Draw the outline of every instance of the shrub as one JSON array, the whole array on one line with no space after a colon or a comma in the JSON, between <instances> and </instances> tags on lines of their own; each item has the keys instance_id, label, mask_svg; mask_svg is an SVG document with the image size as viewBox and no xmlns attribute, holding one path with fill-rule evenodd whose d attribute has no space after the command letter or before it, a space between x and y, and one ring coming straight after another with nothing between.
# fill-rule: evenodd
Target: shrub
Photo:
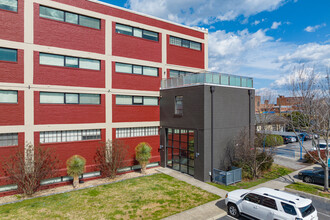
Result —
<instances>
[{"instance_id":1,"label":"shrub","mask_svg":"<svg viewBox=\"0 0 330 220\"><path fill-rule=\"evenodd\" d=\"M318 163L314 160L313 160L311 156L307 153L304 155L304 159L305 159L307 163ZM313 157L317 159L318 158L319 158L317 150L313 150L315 151L309 151L309 152ZM327 159L326 158L326 150L322 150L321 149L320 154L323 160Z\"/></svg>"},{"instance_id":2,"label":"shrub","mask_svg":"<svg viewBox=\"0 0 330 220\"><path fill-rule=\"evenodd\" d=\"M260 165L260 171L266 171L270 170L271 167L274 161L273 157L272 157L268 154L264 153L266 152L261 152L261 153L257 155L257 160L259 163L263 161L266 161Z\"/></svg>"},{"instance_id":3,"label":"shrub","mask_svg":"<svg viewBox=\"0 0 330 220\"><path fill-rule=\"evenodd\" d=\"M265 146L267 147L271 147L283 145L284 142L282 137L279 135L267 135L265 138Z\"/></svg>"},{"instance_id":4,"label":"shrub","mask_svg":"<svg viewBox=\"0 0 330 220\"><path fill-rule=\"evenodd\" d=\"M57 171L59 168L59 160L53 149L39 146L33 146L32 144L28 144L24 147L19 147L17 151L12 155L5 159L3 163L3 168L6 176L8 176L12 183L17 185L18 189L18 193L22 193L26 195L30 196L36 192L40 188L41 184L41 180L47 179L55 176Z\"/></svg>"},{"instance_id":5,"label":"shrub","mask_svg":"<svg viewBox=\"0 0 330 220\"><path fill-rule=\"evenodd\" d=\"M119 140L114 140L112 141L108 140L107 142L103 143L102 144L97 150L96 154L95 161L98 165L97 165L102 177L107 177L112 178L116 177L117 172L120 167L122 167L124 159L125 159L125 155L127 152L128 146L124 144L125 143Z\"/></svg>"},{"instance_id":6,"label":"shrub","mask_svg":"<svg viewBox=\"0 0 330 220\"><path fill-rule=\"evenodd\" d=\"M140 163L141 167L141 173L144 174L146 173L146 167L149 162L149 160L151 157L151 149L152 149L150 145L149 144L145 142L142 142L138 144L135 149L136 153L136 160Z\"/></svg>"},{"instance_id":7,"label":"shrub","mask_svg":"<svg viewBox=\"0 0 330 220\"><path fill-rule=\"evenodd\" d=\"M78 186L79 182L79 175L82 175L85 169L86 159L79 155L74 155L68 159L66 163L67 165L67 171L68 175L73 177L73 187L75 188Z\"/></svg>"}]
</instances>

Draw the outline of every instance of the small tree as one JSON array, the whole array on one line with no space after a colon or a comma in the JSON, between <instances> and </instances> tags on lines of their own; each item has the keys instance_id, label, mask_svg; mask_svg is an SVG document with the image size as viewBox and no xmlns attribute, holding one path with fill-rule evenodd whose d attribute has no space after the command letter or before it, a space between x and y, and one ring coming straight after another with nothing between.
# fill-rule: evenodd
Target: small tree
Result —
<instances>
[{"instance_id":1,"label":"small tree","mask_svg":"<svg viewBox=\"0 0 330 220\"><path fill-rule=\"evenodd\" d=\"M140 163L141 167L141 172L142 174L146 174L146 167L149 162L149 161L151 157L151 146L147 143L146 142L142 142L137 145L135 149L136 153L136 160Z\"/></svg>"},{"instance_id":2,"label":"small tree","mask_svg":"<svg viewBox=\"0 0 330 220\"><path fill-rule=\"evenodd\" d=\"M74 155L68 159L66 163L67 165L67 171L68 175L73 177L73 187L75 188L78 186L79 182L79 176L83 174L85 169L86 159L79 155Z\"/></svg>"},{"instance_id":3,"label":"small tree","mask_svg":"<svg viewBox=\"0 0 330 220\"><path fill-rule=\"evenodd\" d=\"M57 171L59 167L59 160L53 149L40 146L33 146L32 144L28 144L24 147L19 147L17 151L12 155L8 158L4 160L3 167L6 176L8 176L12 183L17 185L18 189L18 192L30 196L36 192L39 188L41 184L41 180L47 179L55 176Z\"/></svg>"},{"instance_id":4,"label":"small tree","mask_svg":"<svg viewBox=\"0 0 330 220\"><path fill-rule=\"evenodd\" d=\"M248 130L242 130L239 134L237 138L233 142L233 146L229 146L234 150L226 151L231 153L230 157L232 161L231 161L233 165L237 166L242 168L243 172L245 172L245 177L252 179L258 178L262 171L269 168L273 162L273 151L271 147L267 148L264 152L262 146L265 135L261 134L255 135L254 146L251 146L249 139Z\"/></svg>"},{"instance_id":5,"label":"small tree","mask_svg":"<svg viewBox=\"0 0 330 220\"><path fill-rule=\"evenodd\" d=\"M125 142L118 140L109 140L106 142L101 144L101 145L97 150L95 158L95 162L99 165L97 165L99 170L100 170L102 177L104 177L115 178L117 173L118 169L123 166L124 159L127 152L128 146L123 143Z\"/></svg>"}]
</instances>

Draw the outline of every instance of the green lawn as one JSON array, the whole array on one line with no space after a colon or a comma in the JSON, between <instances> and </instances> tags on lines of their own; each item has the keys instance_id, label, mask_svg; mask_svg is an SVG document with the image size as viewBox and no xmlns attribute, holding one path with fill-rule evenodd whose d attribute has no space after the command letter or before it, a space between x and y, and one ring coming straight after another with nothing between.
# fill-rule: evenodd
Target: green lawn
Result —
<instances>
[{"instance_id":1,"label":"green lawn","mask_svg":"<svg viewBox=\"0 0 330 220\"><path fill-rule=\"evenodd\" d=\"M270 171L264 173L261 178L254 180L248 181L250 180L244 180L241 182L231 185L226 186L214 183L208 183L210 184L224 190L228 191L232 191L238 189L247 189L260 184L277 178L288 174L294 171L292 169L281 166L274 164L273 164Z\"/></svg>"},{"instance_id":2,"label":"green lawn","mask_svg":"<svg viewBox=\"0 0 330 220\"><path fill-rule=\"evenodd\" d=\"M298 183L289 184L291 185L286 186L286 188L290 188L296 190L308 193L316 195L323 197L330 198L330 194L328 194L323 192L322 193L323 187L310 184L302 183L296 182Z\"/></svg>"},{"instance_id":3,"label":"green lawn","mask_svg":"<svg viewBox=\"0 0 330 220\"><path fill-rule=\"evenodd\" d=\"M164 174L156 174L154 175L132 179L116 183L56 195L28 200L18 203L0 206L0 212L1 220L6 219L104 219L160 219L166 217L220 198L220 197L178 180Z\"/></svg>"}]
</instances>

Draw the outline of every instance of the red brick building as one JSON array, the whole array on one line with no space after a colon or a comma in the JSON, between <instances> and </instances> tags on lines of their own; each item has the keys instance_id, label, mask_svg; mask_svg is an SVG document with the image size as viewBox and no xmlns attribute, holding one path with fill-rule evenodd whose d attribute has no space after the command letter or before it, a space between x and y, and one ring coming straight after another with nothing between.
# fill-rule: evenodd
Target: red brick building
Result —
<instances>
[{"instance_id":1,"label":"red brick building","mask_svg":"<svg viewBox=\"0 0 330 220\"><path fill-rule=\"evenodd\" d=\"M76 153L86 158L87 165L85 178L100 175L95 169L94 158L96 150L101 141L120 139L130 146L126 161L129 166L121 171L133 170L136 164L134 158L134 148L141 141L147 142L153 147L151 165L156 167L160 160L159 151L159 93L161 80L175 74L190 72L199 72L208 68L207 47L208 31L191 28L93 0L10 0L0 4L0 149L0 157L8 157L19 146L30 143L54 148L62 161L61 178L54 179L52 183L66 181L65 161ZM0 194L13 188L0 168Z\"/></svg>"}]
</instances>

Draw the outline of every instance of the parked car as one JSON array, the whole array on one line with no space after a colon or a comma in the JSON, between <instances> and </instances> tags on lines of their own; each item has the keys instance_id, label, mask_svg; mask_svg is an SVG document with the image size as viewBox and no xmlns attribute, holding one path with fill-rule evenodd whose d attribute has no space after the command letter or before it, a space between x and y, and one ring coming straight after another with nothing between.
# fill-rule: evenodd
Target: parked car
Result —
<instances>
[{"instance_id":1,"label":"parked car","mask_svg":"<svg viewBox=\"0 0 330 220\"><path fill-rule=\"evenodd\" d=\"M312 150L314 151L318 149L319 148L321 150L326 150L326 143L324 142L322 142L318 144L317 147L313 147ZM328 145L330 149L330 145L328 143Z\"/></svg>"},{"instance_id":2,"label":"parked car","mask_svg":"<svg viewBox=\"0 0 330 220\"><path fill-rule=\"evenodd\" d=\"M318 220L317 212L313 205L310 199L305 198L285 192L268 188L263 187L253 190L245 190L243 189L237 190L227 193L225 200L228 210L228 214L236 218L237 218L241 215L249 218L266 220L267 219L290 220L302 220L309 219Z\"/></svg>"},{"instance_id":3,"label":"parked car","mask_svg":"<svg viewBox=\"0 0 330 220\"><path fill-rule=\"evenodd\" d=\"M311 140L313 138L313 134L308 133L304 132L305 133L301 133L297 136L300 136L298 137L302 139L304 136L304 141L309 140Z\"/></svg>"},{"instance_id":4,"label":"parked car","mask_svg":"<svg viewBox=\"0 0 330 220\"><path fill-rule=\"evenodd\" d=\"M312 183L324 185L324 170L322 169L318 169L320 170L304 170L299 172L298 174L298 178L302 180L307 183ZM329 187L330 185L330 170L328 175L329 179Z\"/></svg>"},{"instance_id":5,"label":"parked car","mask_svg":"<svg viewBox=\"0 0 330 220\"><path fill-rule=\"evenodd\" d=\"M293 143L297 141L296 137L290 136L282 136L283 138L284 144Z\"/></svg>"}]
</instances>

